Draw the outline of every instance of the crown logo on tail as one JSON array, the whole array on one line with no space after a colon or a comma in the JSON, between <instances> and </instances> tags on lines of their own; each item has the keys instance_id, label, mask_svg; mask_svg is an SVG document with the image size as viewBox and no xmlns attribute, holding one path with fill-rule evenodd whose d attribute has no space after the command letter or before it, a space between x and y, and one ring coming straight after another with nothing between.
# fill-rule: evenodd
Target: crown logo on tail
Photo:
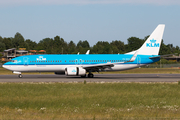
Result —
<instances>
[{"instance_id":1,"label":"crown logo on tail","mask_svg":"<svg viewBox=\"0 0 180 120\"><path fill-rule=\"evenodd\" d=\"M157 41L153 39L149 41L152 43L155 43Z\"/></svg>"}]
</instances>

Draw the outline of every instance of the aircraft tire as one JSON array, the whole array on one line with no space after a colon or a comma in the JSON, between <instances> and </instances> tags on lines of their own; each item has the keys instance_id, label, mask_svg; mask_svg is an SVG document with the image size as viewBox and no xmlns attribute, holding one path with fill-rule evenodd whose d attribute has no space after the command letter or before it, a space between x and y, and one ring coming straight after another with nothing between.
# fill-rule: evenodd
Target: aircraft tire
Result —
<instances>
[{"instance_id":1,"label":"aircraft tire","mask_svg":"<svg viewBox=\"0 0 180 120\"><path fill-rule=\"evenodd\" d=\"M95 76L92 74L88 74L89 79L90 78L93 78Z\"/></svg>"},{"instance_id":2,"label":"aircraft tire","mask_svg":"<svg viewBox=\"0 0 180 120\"><path fill-rule=\"evenodd\" d=\"M20 78L22 78L22 75L20 74L17 76Z\"/></svg>"},{"instance_id":3,"label":"aircraft tire","mask_svg":"<svg viewBox=\"0 0 180 120\"><path fill-rule=\"evenodd\" d=\"M81 76L81 78L86 78L86 73L85 75Z\"/></svg>"}]
</instances>

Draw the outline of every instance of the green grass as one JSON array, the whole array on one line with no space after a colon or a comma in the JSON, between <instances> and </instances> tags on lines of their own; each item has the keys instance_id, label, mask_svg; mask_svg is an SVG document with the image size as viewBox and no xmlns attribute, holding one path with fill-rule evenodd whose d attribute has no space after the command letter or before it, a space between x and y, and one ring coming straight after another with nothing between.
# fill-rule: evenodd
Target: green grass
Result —
<instances>
[{"instance_id":1,"label":"green grass","mask_svg":"<svg viewBox=\"0 0 180 120\"><path fill-rule=\"evenodd\" d=\"M98 83L37 83L0 83L0 119L65 119L166 119L180 119L180 87L179 83L142 83L102 83L104 84Z\"/></svg>"}]
</instances>

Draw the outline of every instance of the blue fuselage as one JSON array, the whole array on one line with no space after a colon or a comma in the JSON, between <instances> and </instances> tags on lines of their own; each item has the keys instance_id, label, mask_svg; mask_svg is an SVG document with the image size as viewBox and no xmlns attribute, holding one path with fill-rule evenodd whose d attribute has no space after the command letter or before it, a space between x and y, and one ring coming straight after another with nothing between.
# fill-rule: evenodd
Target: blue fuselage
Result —
<instances>
[{"instance_id":1,"label":"blue fuselage","mask_svg":"<svg viewBox=\"0 0 180 120\"><path fill-rule=\"evenodd\" d=\"M129 61L133 55L123 54L115 55L117 54L97 54L93 55L94 54L90 55L30 55L17 57L13 59L9 62L8 62L3 65L88 65L101 64L110 62L113 63L117 62L122 62ZM145 55L137 55L136 59L132 62L123 63L126 64L150 64L159 61L160 58L152 59L149 58L155 56Z\"/></svg>"}]
</instances>

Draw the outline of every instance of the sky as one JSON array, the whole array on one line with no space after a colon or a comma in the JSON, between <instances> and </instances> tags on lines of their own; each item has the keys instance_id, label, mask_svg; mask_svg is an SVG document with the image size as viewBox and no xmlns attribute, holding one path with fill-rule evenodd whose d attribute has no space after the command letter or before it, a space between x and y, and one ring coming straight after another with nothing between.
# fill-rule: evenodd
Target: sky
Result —
<instances>
[{"instance_id":1,"label":"sky","mask_svg":"<svg viewBox=\"0 0 180 120\"><path fill-rule=\"evenodd\" d=\"M120 40L127 44L127 39L130 37L137 37L142 39L146 36L151 34L158 24L164 24L166 25L164 34L163 39L165 44L172 44L175 46L180 46L180 40L179 36L180 32L180 0L0 0L0 37L13 37L18 32L22 34L25 39L30 39L37 42L37 43L41 40L48 37L53 38L58 35L66 41L68 42L73 41L77 44L79 40L87 40L91 46L95 45L99 41L106 41L111 42L114 40Z\"/></svg>"}]
</instances>

